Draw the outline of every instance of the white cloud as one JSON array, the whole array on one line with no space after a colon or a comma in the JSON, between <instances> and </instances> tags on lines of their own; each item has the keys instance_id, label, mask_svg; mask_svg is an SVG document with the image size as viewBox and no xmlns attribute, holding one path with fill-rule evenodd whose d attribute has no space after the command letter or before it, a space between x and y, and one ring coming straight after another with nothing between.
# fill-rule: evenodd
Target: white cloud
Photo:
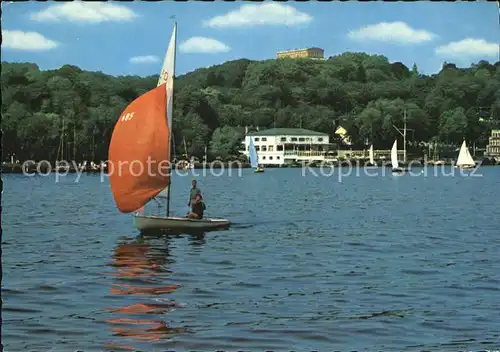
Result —
<instances>
[{"instance_id":1,"label":"white cloud","mask_svg":"<svg viewBox=\"0 0 500 352\"><path fill-rule=\"evenodd\" d=\"M87 2L76 1L53 5L41 11L31 14L31 19L38 21L57 21L66 20L76 22L98 23L108 21L126 21L134 19L137 15L126 6L114 4L109 2Z\"/></svg>"},{"instance_id":2,"label":"white cloud","mask_svg":"<svg viewBox=\"0 0 500 352\"><path fill-rule=\"evenodd\" d=\"M152 55L149 55L145 56L138 56L130 58L129 62L133 64L146 64L159 62L159 58L156 56Z\"/></svg>"},{"instance_id":3,"label":"white cloud","mask_svg":"<svg viewBox=\"0 0 500 352\"><path fill-rule=\"evenodd\" d=\"M349 32L348 37L353 40L365 41L369 40L374 41L389 42L393 42L407 44L415 44L429 41L436 38L436 35L425 30L412 28L407 23L398 21L399 22L383 22L373 25L366 26L354 31Z\"/></svg>"},{"instance_id":4,"label":"white cloud","mask_svg":"<svg viewBox=\"0 0 500 352\"><path fill-rule=\"evenodd\" d=\"M498 56L500 51L499 44L497 43L490 43L482 39L467 38L460 41L451 42L445 45L436 48L435 51L437 55L444 57L452 57L456 58L471 57Z\"/></svg>"},{"instance_id":5,"label":"white cloud","mask_svg":"<svg viewBox=\"0 0 500 352\"><path fill-rule=\"evenodd\" d=\"M231 11L223 15L214 17L204 22L204 26L215 28L248 27L262 25L275 25L291 26L303 24L307 24L312 21L312 16L306 13L300 12L290 5L273 2L267 2L259 4L244 4L237 10Z\"/></svg>"},{"instance_id":6,"label":"white cloud","mask_svg":"<svg viewBox=\"0 0 500 352\"><path fill-rule=\"evenodd\" d=\"M41 34L36 32L26 32L18 30L2 30L2 47L8 49L28 51L41 51L50 50L58 47L59 43L53 40L48 39Z\"/></svg>"},{"instance_id":7,"label":"white cloud","mask_svg":"<svg viewBox=\"0 0 500 352\"><path fill-rule=\"evenodd\" d=\"M214 39L205 37L192 37L182 43L179 47L180 51L187 53L215 53L226 52L230 51L230 47L223 43Z\"/></svg>"}]
</instances>

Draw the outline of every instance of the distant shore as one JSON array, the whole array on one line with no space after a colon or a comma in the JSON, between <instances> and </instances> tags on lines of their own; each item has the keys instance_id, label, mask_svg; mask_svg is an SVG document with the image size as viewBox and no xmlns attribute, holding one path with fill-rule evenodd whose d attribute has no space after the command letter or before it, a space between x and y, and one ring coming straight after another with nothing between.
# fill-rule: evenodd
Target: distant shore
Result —
<instances>
[{"instance_id":1,"label":"distant shore","mask_svg":"<svg viewBox=\"0 0 500 352\"><path fill-rule=\"evenodd\" d=\"M283 165L269 165L263 164L262 166L266 168L279 168L326 167L330 166L337 167L362 167L369 166L368 161L356 159L331 162L313 162L304 164L300 163L287 164ZM245 168L251 168L250 164L239 161L227 162L214 161L207 163L194 163L194 169L202 169L207 168L218 169L225 168L230 169ZM451 161L443 161L436 164L432 161L424 162L420 160L414 160L407 163L401 163L401 166L406 167L409 165L412 167L423 167L428 166L432 167L439 166L451 166L455 163ZM6 174L10 173L19 174L23 174L23 165L19 163L2 163L2 173ZM29 174L38 173L47 173L51 172L56 173L55 168L50 169L48 165L40 165L37 171L36 165L32 165L24 172ZM480 166L499 166L500 164L493 159L486 158L480 161ZM89 168L78 171L84 173L107 173L107 168L101 169L91 169ZM375 162L380 166L391 167L390 162L379 161ZM77 173L75 167L70 167L69 170L60 171L60 173ZM182 171L183 169L177 168L177 171Z\"/></svg>"}]
</instances>

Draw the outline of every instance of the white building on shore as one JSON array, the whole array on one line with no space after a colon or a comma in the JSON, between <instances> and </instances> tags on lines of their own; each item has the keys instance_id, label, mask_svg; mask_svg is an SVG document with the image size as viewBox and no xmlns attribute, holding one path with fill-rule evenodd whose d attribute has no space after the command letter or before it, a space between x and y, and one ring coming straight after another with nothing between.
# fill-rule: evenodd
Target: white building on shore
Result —
<instances>
[{"instance_id":1,"label":"white building on shore","mask_svg":"<svg viewBox=\"0 0 500 352\"><path fill-rule=\"evenodd\" d=\"M299 162L320 162L330 158L328 156L328 151L330 144L330 139L328 134L299 128L275 128L266 130L249 132L242 143L241 153L249 157L249 146L250 138L252 138L259 158L259 163L265 165L273 165L277 166L290 163Z\"/></svg>"},{"instance_id":2,"label":"white building on shore","mask_svg":"<svg viewBox=\"0 0 500 352\"><path fill-rule=\"evenodd\" d=\"M500 160L500 130L496 129L498 130L493 130L491 131L491 135L489 138L489 143L486 147L486 151L485 156L494 158Z\"/></svg>"}]
</instances>

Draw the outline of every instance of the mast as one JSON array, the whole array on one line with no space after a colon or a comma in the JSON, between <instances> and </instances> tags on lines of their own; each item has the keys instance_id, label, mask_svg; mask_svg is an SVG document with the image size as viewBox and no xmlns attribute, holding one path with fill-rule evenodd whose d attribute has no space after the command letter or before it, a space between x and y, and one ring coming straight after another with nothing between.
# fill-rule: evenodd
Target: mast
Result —
<instances>
[{"instance_id":1,"label":"mast","mask_svg":"<svg viewBox=\"0 0 500 352\"><path fill-rule=\"evenodd\" d=\"M403 160L406 165L407 159L406 140L407 130L406 119L407 121L406 108L405 106L404 111L404 130L403 134L404 142L404 151Z\"/></svg>"},{"instance_id":2,"label":"mast","mask_svg":"<svg viewBox=\"0 0 500 352\"><path fill-rule=\"evenodd\" d=\"M73 161L76 161L76 124L73 124Z\"/></svg>"},{"instance_id":3,"label":"mast","mask_svg":"<svg viewBox=\"0 0 500 352\"><path fill-rule=\"evenodd\" d=\"M62 127L61 144L61 156L62 160L65 160L64 147L64 143L65 143L64 139L65 131L65 125L64 116L62 119Z\"/></svg>"},{"instance_id":4,"label":"mast","mask_svg":"<svg viewBox=\"0 0 500 352\"><path fill-rule=\"evenodd\" d=\"M187 145L186 142L185 137L183 137L183 141L185 152L186 159L190 160L189 159L188 153L187 149Z\"/></svg>"},{"instance_id":5,"label":"mast","mask_svg":"<svg viewBox=\"0 0 500 352\"><path fill-rule=\"evenodd\" d=\"M403 135L403 155L404 163L406 163L407 155L406 144L407 124L407 114L406 107L404 107L404 123L403 132L401 132L401 130L393 124L393 126L402 137Z\"/></svg>"},{"instance_id":6,"label":"mast","mask_svg":"<svg viewBox=\"0 0 500 352\"><path fill-rule=\"evenodd\" d=\"M94 162L95 156L95 138L93 133L92 138L92 162Z\"/></svg>"},{"instance_id":7,"label":"mast","mask_svg":"<svg viewBox=\"0 0 500 352\"><path fill-rule=\"evenodd\" d=\"M172 149L172 139L173 127L170 131L168 144L169 142L169 182L167 194L166 207L166 216L169 217L170 213L170 200L172 181L172 165L171 161ZM174 44L173 42L174 48L173 61L172 84L172 91L171 89L172 101L171 107L172 113L172 124L173 126L173 117L174 95L175 76L176 54L177 30L177 23L178 22L174 21ZM168 108L167 110L167 124L168 122Z\"/></svg>"},{"instance_id":8,"label":"mast","mask_svg":"<svg viewBox=\"0 0 500 352\"><path fill-rule=\"evenodd\" d=\"M60 144L59 142L56 158L56 167L59 160L59 159L61 151L62 141L63 143L62 137L62 133L63 133L61 129L60 136Z\"/></svg>"}]
</instances>

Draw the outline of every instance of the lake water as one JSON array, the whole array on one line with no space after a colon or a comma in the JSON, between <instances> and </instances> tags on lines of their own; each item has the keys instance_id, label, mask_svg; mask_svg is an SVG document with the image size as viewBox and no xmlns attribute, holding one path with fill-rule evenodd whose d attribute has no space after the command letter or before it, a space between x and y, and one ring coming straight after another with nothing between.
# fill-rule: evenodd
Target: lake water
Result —
<instances>
[{"instance_id":1,"label":"lake water","mask_svg":"<svg viewBox=\"0 0 500 352\"><path fill-rule=\"evenodd\" d=\"M75 174L56 180L54 176L3 175L3 343L6 351L159 351L214 350L335 351L459 351L500 350L500 167L481 167L482 177L442 176L392 176L387 168L385 176L369 177L363 174L344 176L339 183L338 169L332 177L317 176L299 169L269 169L258 175L248 169L217 177L210 175L197 178L207 203L207 216L225 217L235 222L230 230L194 236L143 238L136 230L130 216L116 211L107 179L96 175L83 175L77 184ZM173 210L179 215L185 215L191 176L173 178Z\"/></svg>"}]
</instances>

